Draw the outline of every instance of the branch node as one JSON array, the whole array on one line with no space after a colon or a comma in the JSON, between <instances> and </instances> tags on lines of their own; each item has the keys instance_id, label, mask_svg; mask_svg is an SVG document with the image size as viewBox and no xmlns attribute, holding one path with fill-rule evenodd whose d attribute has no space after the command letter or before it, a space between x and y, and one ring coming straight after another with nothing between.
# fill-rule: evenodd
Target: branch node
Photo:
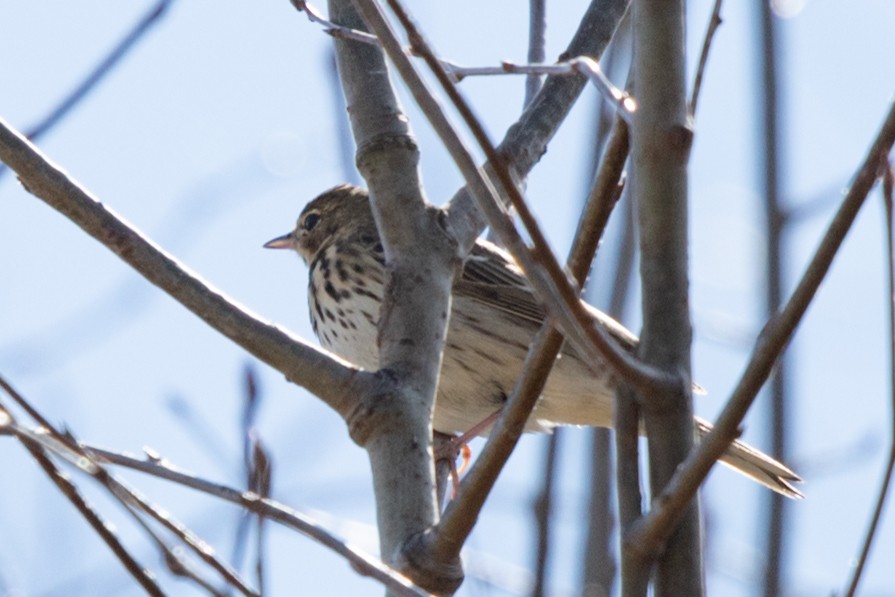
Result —
<instances>
[{"instance_id":1,"label":"branch node","mask_svg":"<svg viewBox=\"0 0 895 597\"><path fill-rule=\"evenodd\" d=\"M355 443L361 447L366 447L371 439L387 434L406 425L400 421L408 416L399 392L407 385L406 378L394 369L382 369L372 374L372 383L358 393L344 416L350 436Z\"/></svg>"},{"instance_id":2,"label":"branch node","mask_svg":"<svg viewBox=\"0 0 895 597\"><path fill-rule=\"evenodd\" d=\"M434 541L433 529L430 529L422 533L411 536L401 547L394 563L395 567L410 578L414 583L438 595L451 595L457 590L464 580L462 562L459 556L459 546L455 551L453 555L435 554L431 548Z\"/></svg>"},{"instance_id":3,"label":"branch node","mask_svg":"<svg viewBox=\"0 0 895 597\"><path fill-rule=\"evenodd\" d=\"M410 134L390 134L379 135L372 138L367 142L357 148L356 157L356 164L360 172L367 172L373 165L378 156L383 152L387 152L395 150L405 150L415 154L414 160L418 163L419 155L419 149L415 137ZM406 121L407 117L399 112L396 116L400 119Z\"/></svg>"}]
</instances>

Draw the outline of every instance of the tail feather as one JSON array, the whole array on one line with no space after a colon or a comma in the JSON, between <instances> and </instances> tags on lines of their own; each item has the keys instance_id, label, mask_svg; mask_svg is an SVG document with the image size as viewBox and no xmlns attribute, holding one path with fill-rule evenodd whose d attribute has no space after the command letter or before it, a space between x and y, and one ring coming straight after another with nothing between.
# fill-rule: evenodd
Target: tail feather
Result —
<instances>
[{"instance_id":1,"label":"tail feather","mask_svg":"<svg viewBox=\"0 0 895 597\"><path fill-rule=\"evenodd\" d=\"M801 478L785 465L743 442L735 440L720 459L721 462L776 492L792 499L801 499L805 496L791 484L802 482ZM704 437L712 428L709 423L697 418L696 420L698 433L700 438Z\"/></svg>"}]
</instances>

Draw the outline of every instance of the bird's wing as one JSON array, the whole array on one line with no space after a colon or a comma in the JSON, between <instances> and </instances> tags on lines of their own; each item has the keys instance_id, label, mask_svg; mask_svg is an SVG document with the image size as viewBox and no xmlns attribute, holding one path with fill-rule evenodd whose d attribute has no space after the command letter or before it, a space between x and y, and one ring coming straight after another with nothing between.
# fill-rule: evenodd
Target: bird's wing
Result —
<instances>
[{"instance_id":1,"label":"bird's wing","mask_svg":"<svg viewBox=\"0 0 895 597\"><path fill-rule=\"evenodd\" d=\"M473 247L465 263L461 276L455 281L454 290L455 294L481 302L506 314L537 326L543 323L546 311L533 292L525 276L510 255L491 243L480 240ZM593 316L616 341L629 351L633 351L638 341L637 337L618 322L593 307L586 305Z\"/></svg>"}]
</instances>

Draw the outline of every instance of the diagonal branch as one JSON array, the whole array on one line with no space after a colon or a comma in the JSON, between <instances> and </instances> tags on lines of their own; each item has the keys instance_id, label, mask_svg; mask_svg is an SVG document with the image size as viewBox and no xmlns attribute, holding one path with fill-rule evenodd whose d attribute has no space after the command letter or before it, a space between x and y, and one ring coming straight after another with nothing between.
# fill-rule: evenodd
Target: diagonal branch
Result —
<instances>
[{"instance_id":1,"label":"diagonal branch","mask_svg":"<svg viewBox=\"0 0 895 597\"><path fill-rule=\"evenodd\" d=\"M377 559L357 550L307 516L280 503L252 492L239 490L186 473L156 455L142 459L79 442L73 446L64 435L59 439L53 436L55 429L42 423L36 428L27 428L17 424L0 404L0 435L13 434L28 447L33 446L52 465L46 453L51 452L78 465L89 473L103 463L121 466L176 483L240 506L257 515L269 519L309 537L343 557L360 573L379 581L395 595L406 597L422 597L429 594L411 583L403 576ZM16 399L29 415L39 422L45 420L27 401ZM16 398L14 390L1 378L3 388ZM159 588L156 592L147 587L149 594L164 594Z\"/></svg>"},{"instance_id":2,"label":"diagonal branch","mask_svg":"<svg viewBox=\"0 0 895 597\"><path fill-rule=\"evenodd\" d=\"M871 514L869 525L847 589L843 594L847 597L853 597L856 593L873 544L890 490L895 466L895 221L893 221L893 197L895 193L895 167L886 160L882 165L884 170L883 179L883 197L885 217L887 280L888 286L887 301L888 313L890 405L889 453L882 477L876 503Z\"/></svg>"},{"instance_id":3,"label":"diagonal branch","mask_svg":"<svg viewBox=\"0 0 895 597\"><path fill-rule=\"evenodd\" d=\"M149 595L165 595L158 585L154 574L142 566L123 545L112 528L85 498L66 474L59 469L48 455L44 445L28 434L17 433L18 426L14 418L4 405L0 404L0 432L14 434L64 496L70 501L99 536L106 543L128 572ZM14 395L12 388L1 379L3 389Z\"/></svg>"},{"instance_id":4,"label":"diagonal branch","mask_svg":"<svg viewBox=\"0 0 895 597\"><path fill-rule=\"evenodd\" d=\"M0 119L0 159L16 172L25 188L71 220L121 258L145 278L163 290L211 326L255 356L319 397L344 417L350 413L359 391L371 385L371 374L363 372L328 353L307 344L275 326L261 320L208 284L101 203L57 166L44 157L30 142Z\"/></svg>"},{"instance_id":5,"label":"diagonal branch","mask_svg":"<svg viewBox=\"0 0 895 597\"><path fill-rule=\"evenodd\" d=\"M173 552L141 517L140 512L144 513L175 535L201 559L221 575L228 584L244 595L258 595L239 576L235 570L217 557L211 547L189 529L166 512L150 502L139 493L114 476L93 458L89 452L79 445L70 433L61 433L0 375L0 387L39 424L48 437L43 441L37 441L38 435L29 433L17 426L12 427L13 433L31 450L33 446L46 455L45 446L61 451L67 459L77 464L78 468L90 475L106 489L153 539L167 555L166 559L175 571L200 583L204 582L189 568L184 557ZM0 403L0 410L6 410Z\"/></svg>"},{"instance_id":6,"label":"diagonal branch","mask_svg":"<svg viewBox=\"0 0 895 597\"><path fill-rule=\"evenodd\" d=\"M35 142L57 124L74 108L85 99L96 86L136 47L138 42L159 22L174 0L159 0L99 63L55 108L38 123L26 132L26 137ZM0 163L0 178L6 174L6 168Z\"/></svg>"},{"instance_id":7,"label":"diagonal branch","mask_svg":"<svg viewBox=\"0 0 895 597\"><path fill-rule=\"evenodd\" d=\"M713 465L739 434L738 429L741 422L780 355L786 347L810 304L867 196L880 175L880 165L895 143L895 103L893 103L879 132L855 177L853 183L799 283L783 310L768 322L757 340L747 367L712 430L689 455L662 492L654 501L654 508L631 532L626 540L643 548L660 545L674 527L680 515L692 498Z\"/></svg>"},{"instance_id":8,"label":"diagonal branch","mask_svg":"<svg viewBox=\"0 0 895 597\"><path fill-rule=\"evenodd\" d=\"M487 444L470 472L465 478L459 497L450 503L435 530L426 540L430 542L428 548L445 556L463 544L470 533L487 496L519 439L528 418L542 392L562 345L562 336L546 322L532 341L521 374L499 418L491 432ZM620 195L622 188L620 183L625 152L611 152L607 157L590 193L568 257L568 265L577 282L583 285L610 214Z\"/></svg>"}]
</instances>

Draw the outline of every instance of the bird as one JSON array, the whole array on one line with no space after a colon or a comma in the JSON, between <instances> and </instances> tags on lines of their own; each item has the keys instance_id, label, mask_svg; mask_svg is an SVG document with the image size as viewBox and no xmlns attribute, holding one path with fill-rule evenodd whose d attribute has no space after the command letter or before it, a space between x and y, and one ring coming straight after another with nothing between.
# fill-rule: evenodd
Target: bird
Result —
<instances>
[{"instance_id":1,"label":"bird","mask_svg":"<svg viewBox=\"0 0 895 597\"><path fill-rule=\"evenodd\" d=\"M446 434L466 434L502 408L519 375L531 341L545 320L546 312L518 265L508 253L484 239L476 240L452 286L452 302L432 423L433 429ZM304 207L293 230L264 244L264 248L295 250L308 267L308 307L313 331L323 347L365 370L379 370L378 337L379 313L386 281L386 259L366 189L343 183L320 194ZM606 363L588 363L570 343L565 343L524 430L543 433L559 426L613 427L612 402L619 380ZM804 497L793 485L802 479L782 463L741 441L735 439L720 461L772 490L793 499ZM624 349L634 354L639 338L608 315L585 303L594 320ZM697 439L710 431L710 423L694 417L694 429Z\"/></svg>"}]
</instances>

